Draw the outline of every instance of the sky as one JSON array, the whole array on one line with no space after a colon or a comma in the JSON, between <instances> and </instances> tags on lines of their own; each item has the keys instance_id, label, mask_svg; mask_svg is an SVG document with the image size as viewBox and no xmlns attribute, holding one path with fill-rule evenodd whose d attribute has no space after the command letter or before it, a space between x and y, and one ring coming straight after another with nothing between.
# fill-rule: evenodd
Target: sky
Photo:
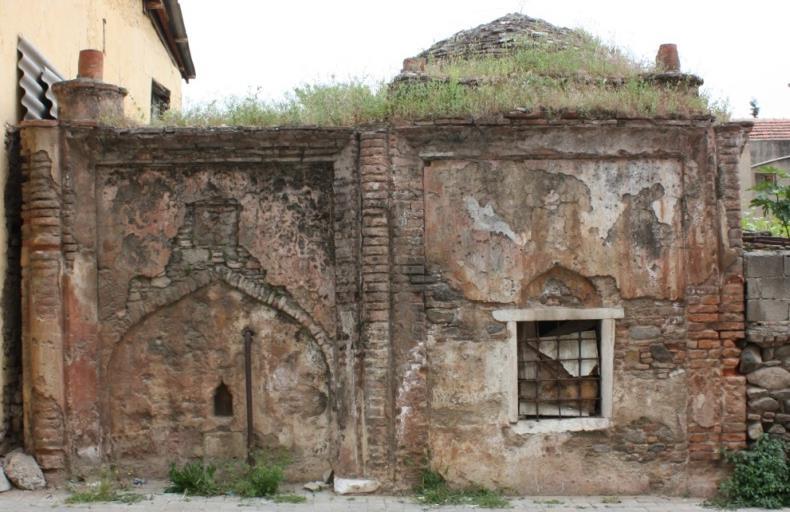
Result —
<instances>
[{"instance_id":1,"label":"sky","mask_svg":"<svg viewBox=\"0 0 790 512\"><path fill-rule=\"evenodd\" d=\"M683 71L695 73L705 80L704 90L715 98L726 99L735 118L750 117L750 99L757 99L761 118L790 118L790 37L786 34L790 21L790 1L786 0L503 0L321 0L225 0L218 2L203 0L180 0L198 77L184 86L184 107L233 95L257 94L263 99L279 99L294 87L307 83L358 78L374 83L390 79L399 72L404 59L461 30L483 24L511 12L519 12L560 26L583 28L604 40L624 49L637 59L652 62L660 43L677 43Z\"/></svg>"}]
</instances>

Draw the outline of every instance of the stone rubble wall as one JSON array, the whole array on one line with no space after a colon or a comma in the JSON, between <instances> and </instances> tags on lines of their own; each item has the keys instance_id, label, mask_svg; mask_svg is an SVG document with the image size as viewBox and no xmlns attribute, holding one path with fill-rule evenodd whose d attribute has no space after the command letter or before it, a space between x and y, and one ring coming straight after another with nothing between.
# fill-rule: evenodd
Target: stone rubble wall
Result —
<instances>
[{"instance_id":1,"label":"stone rubble wall","mask_svg":"<svg viewBox=\"0 0 790 512\"><path fill-rule=\"evenodd\" d=\"M748 382L746 393L748 398L748 433L751 440L759 438L765 432L790 440L790 250L759 250L746 252L745 256L747 343L741 354L739 370L745 375Z\"/></svg>"}]
</instances>

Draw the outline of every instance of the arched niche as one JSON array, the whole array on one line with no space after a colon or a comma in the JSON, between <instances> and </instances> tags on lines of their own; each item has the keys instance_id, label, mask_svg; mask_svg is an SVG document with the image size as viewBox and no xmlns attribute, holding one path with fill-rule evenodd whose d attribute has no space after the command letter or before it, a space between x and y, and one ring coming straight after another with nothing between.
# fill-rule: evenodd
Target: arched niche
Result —
<instances>
[{"instance_id":1,"label":"arched niche","mask_svg":"<svg viewBox=\"0 0 790 512\"><path fill-rule=\"evenodd\" d=\"M111 458L123 466L143 466L150 472L164 474L169 463L199 457L222 459L246 456L246 426L243 328L250 327L255 333L252 350L253 415L257 447L282 449L290 453L293 461L287 472L300 478L318 478L329 468L331 431L329 370L321 349L307 329L293 318L218 279L147 315L127 331L115 346L106 371L108 390L107 411ZM232 416L214 415L218 382L224 383L233 399Z\"/></svg>"}]
</instances>

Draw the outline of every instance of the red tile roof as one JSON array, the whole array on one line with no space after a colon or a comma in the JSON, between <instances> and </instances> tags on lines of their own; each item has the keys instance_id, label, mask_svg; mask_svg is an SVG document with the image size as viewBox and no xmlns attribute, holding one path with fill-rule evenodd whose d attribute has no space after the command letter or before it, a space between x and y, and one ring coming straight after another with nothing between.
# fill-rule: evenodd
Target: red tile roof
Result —
<instances>
[{"instance_id":1,"label":"red tile roof","mask_svg":"<svg viewBox=\"0 0 790 512\"><path fill-rule=\"evenodd\" d=\"M790 119L755 119L754 126L750 134L750 139L755 140L790 140Z\"/></svg>"}]
</instances>

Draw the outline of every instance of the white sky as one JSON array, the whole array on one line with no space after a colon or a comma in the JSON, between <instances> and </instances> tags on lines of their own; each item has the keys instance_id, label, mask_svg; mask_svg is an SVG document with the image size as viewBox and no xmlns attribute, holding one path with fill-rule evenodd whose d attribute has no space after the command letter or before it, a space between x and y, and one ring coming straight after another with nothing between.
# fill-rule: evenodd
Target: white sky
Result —
<instances>
[{"instance_id":1,"label":"white sky","mask_svg":"<svg viewBox=\"0 0 790 512\"><path fill-rule=\"evenodd\" d=\"M403 59L458 31L485 23L510 12L519 12L561 26L580 27L631 52L636 58L652 61L660 43L677 43L683 69L704 77L706 87L715 97L728 98L735 117L748 117L750 98L758 99L761 118L790 117L790 0L477 0L321 0L180 0L198 77L184 87L185 105L258 91L262 98L277 98L302 83L359 77L372 81L391 78L400 70Z\"/></svg>"}]
</instances>

